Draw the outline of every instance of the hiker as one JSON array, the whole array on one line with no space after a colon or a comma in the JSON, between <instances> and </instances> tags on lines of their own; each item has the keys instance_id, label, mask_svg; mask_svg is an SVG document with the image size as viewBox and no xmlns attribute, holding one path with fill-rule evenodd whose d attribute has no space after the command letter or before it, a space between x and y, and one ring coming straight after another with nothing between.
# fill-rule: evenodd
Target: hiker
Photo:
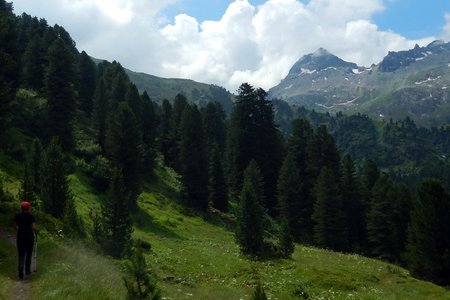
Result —
<instances>
[{"instance_id":1,"label":"hiker","mask_svg":"<svg viewBox=\"0 0 450 300\"><path fill-rule=\"evenodd\" d=\"M36 226L36 220L34 215L29 212L31 207L30 202L24 201L20 203L21 208L21 212L17 214L14 219L14 224L17 231L18 264L18 275L21 280L24 276L24 268L25 270L25 274L29 275L31 272L31 265L32 255L34 240L34 235L37 231Z\"/></svg>"}]
</instances>

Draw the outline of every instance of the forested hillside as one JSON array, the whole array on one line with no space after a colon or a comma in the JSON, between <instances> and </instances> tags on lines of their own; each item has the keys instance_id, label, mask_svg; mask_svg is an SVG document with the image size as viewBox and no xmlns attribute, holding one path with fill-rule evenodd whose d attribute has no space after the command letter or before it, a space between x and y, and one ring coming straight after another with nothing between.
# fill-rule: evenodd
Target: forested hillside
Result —
<instances>
[{"instance_id":1,"label":"forested hillside","mask_svg":"<svg viewBox=\"0 0 450 300\"><path fill-rule=\"evenodd\" d=\"M365 116L323 115L268 100L265 90L243 83L239 88L229 116L219 100L199 104L180 93L157 104L146 92L140 92L118 61L94 63L86 52L79 52L74 41L62 27L28 15L14 16L11 3L0 0L0 211L2 228L21 199L29 201L38 215L44 236L46 271L36 279L47 284L35 288L43 300L55 284L66 285L56 272L92 262L99 254L102 262L88 278L107 272L114 280L118 297L161 299L164 293L181 298L196 291L201 299L239 297L255 299L266 290L276 298L345 298L354 293L366 299L374 288L375 298L450 297L448 290L414 279L410 275L443 286L450 285L450 257L449 134L449 128L421 129L408 119L402 121L374 122ZM80 284L66 293L76 294L76 288L88 293L94 289L82 275L84 271L73 271ZM354 262L374 265L379 269L356 270ZM101 282L102 298L110 299L107 283ZM2 239L0 260L11 250ZM126 274L122 289L117 286L122 271ZM336 258L342 258L336 269L330 268ZM361 256L369 256L386 262L375 262ZM54 291L62 299L65 293L62 289ZM0 261L12 269L13 261ZM50 261L53 255L58 263L55 267ZM353 280L346 272L355 272Z\"/></svg>"}]
</instances>

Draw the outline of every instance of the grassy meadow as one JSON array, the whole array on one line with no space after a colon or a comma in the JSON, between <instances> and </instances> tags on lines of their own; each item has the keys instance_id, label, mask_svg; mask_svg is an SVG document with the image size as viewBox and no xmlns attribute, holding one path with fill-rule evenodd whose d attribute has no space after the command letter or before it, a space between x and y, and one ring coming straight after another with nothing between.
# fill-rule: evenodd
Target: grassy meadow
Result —
<instances>
[{"instance_id":1,"label":"grassy meadow","mask_svg":"<svg viewBox=\"0 0 450 300\"><path fill-rule=\"evenodd\" d=\"M283 259L259 261L251 260L241 254L234 239L231 216L214 213L203 215L185 209L174 200L180 187L175 174L169 169L159 167L156 172L156 180L146 185L138 201L139 209L133 216L135 226L133 237L150 243L151 247L146 253L147 263L156 276L164 299L250 299L255 284L260 280L269 299L450 299L450 290L412 278L406 270L394 265L356 255L349 255L298 245L291 259ZM89 241L69 241L54 223L47 221L48 230L42 228L39 243L38 270L29 281L29 299L126 299L126 290L123 283L123 262L100 255L94 244ZM99 196L89 184L89 180L81 174L72 174L70 180L78 211L82 216L88 230L92 226L90 211L99 211ZM0 237L0 299L10 299L16 280L16 256L14 246ZM7 212L2 212L1 225L6 226ZM8 185L15 188L17 184L12 181Z\"/></svg>"}]
</instances>

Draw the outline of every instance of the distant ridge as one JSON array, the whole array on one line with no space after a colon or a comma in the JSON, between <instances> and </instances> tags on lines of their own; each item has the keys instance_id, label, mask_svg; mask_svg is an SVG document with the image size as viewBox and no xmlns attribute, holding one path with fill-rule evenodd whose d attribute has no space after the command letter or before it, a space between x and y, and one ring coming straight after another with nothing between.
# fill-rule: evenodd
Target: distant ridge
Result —
<instances>
[{"instance_id":1,"label":"distant ridge","mask_svg":"<svg viewBox=\"0 0 450 300\"><path fill-rule=\"evenodd\" d=\"M450 124L450 44L443 41L435 41L424 47L416 46L412 49L406 51L390 52L380 63L369 68L358 66L354 63L345 61L321 48L315 52L302 57L294 64L286 77L276 86L269 90L269 97L285 100L289 103L316 110L334 112L338 111L367 113L378 117L399 119L409 116L419 124L427 126L446 124Z\"/></svg>"}]
</instances>

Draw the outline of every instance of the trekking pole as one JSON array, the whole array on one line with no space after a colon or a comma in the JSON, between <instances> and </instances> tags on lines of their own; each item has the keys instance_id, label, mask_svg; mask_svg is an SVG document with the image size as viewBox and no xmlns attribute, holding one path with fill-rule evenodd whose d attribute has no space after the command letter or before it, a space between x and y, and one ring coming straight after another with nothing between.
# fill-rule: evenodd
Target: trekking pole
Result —
<instances>
[{"instance_id":1,"label":"trekking pole","mask_svg":"<svg viewBox=\"0 0 450 300\"><path fill-rule=\"evenodd\" d=\"M37 272L37 246L38 236L36 231L35 236L34 253L34 270L32 271Z\"/></svg>"}]
</instances>

